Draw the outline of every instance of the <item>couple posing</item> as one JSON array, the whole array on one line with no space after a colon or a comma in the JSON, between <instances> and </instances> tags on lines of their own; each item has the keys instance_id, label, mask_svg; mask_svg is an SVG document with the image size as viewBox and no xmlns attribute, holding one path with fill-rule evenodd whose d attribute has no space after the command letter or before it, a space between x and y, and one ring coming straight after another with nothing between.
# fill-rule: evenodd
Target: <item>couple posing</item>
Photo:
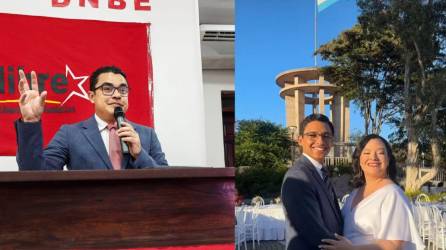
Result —
<instances>
[{"instance_id":1,"label":"couple posing","mask_svg":"<svg viewBox=\"0 0 446 250\"><path fill-rule=\"evenodd\" d=\"M289 170L285 176L282 187L282 196L286 217L286 250L342 249L383 249L423 250L424 246L418 234L411 209L411 205L401 189L395 184L396 172L396 163L389 144L386 140L377 135L369 135L363 138L357 146L353 155L353 168L354 172L353 183L355 188L346 201L341 212L335 192L328 176L328 169L323 165L325 157L332 147L334 130L333 125L325 115L314 114L305 118L300 125L300 135L297 141L302 148L303 154Z\"/></svg>"}]
</instances>

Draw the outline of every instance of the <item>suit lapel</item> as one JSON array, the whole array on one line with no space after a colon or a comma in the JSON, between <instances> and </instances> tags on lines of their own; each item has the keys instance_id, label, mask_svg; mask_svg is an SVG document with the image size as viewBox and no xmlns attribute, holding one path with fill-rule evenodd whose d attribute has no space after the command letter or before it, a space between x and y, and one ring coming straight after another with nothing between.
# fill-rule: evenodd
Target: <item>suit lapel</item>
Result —
<instances>
[{"instance_id":1,"label":"suit lapel","mask_svg":"<svg viewBox=\"0 0 446 250\"><path fill-rule=\"evenodd\" d=\"M313 164L304 156L302 156L303 165L311 174L317 183L317 184L323 191L326 197L329 201L330 205L333 210L337 220L340 222L342 221L341 216L339 212L339 205L334 203L335 202L330 194L331 190L328 190L328 189Z\"/></svg>"},{"instance_id":2,"label":"suit lapel","mask_svg":"<svg viewBox=\"0 0 446 250\"><path fill-rule=\"evenodd\" d=\"M81 132L86 138L89 143L98 155L106 165L108 169L113 169L110 159L108 155L103 141L99 131L97 123L94 117L94 116L83 122L82 127L85 129Z\"/></svg>"}]
</instances>

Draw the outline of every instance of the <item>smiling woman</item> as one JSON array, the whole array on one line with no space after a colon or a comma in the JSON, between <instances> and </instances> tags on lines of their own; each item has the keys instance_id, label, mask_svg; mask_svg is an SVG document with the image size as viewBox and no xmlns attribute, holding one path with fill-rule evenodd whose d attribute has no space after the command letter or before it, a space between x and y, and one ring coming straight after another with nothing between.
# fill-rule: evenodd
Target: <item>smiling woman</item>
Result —
<instances>
[{"instance_id":1,"label":"smiling woman","mask_svg":"<svg viewBox=\"0 0 446 250\"><path fill-rule=\"evenodd\" d=\"M388 178L394 182L396 182L396 161L389 144L385 139L377 135L372 134L365 137L359 142L353 154L353 164L352 162L354 173L353 182L353 186L357 188L366 184L366 176L365 172L367 173L367 177L372 178L372 177L377 178L381 177L384 178Z\"/></svg>"},{"instance_id":2,"label":"smiling woman","mask_svg":"<svg viewBox=\"0 0 446 250\"><path fill-rule=\"evenodd\" d=\"M321 249L369 249L366 247L385 249L401 249L405 250L414 249L423 250L424 245L419 236L412 212L411 204L400 187L395 184L396 172L395 160L388 142L378 135L372 134L365 137L360 141L353 154L354 182L356 189L351 193L342 209L342 214L344 221L344 226L343 230L344 236L336 236L337 240L329 239L323 239L321 243Z\"/></svg>"},{"instance_id":3,"label":"smiling woman","mask_svg":"<svg viewBox=\"0 0 446 250\"><path fill-rule=\"evenodd\" d=\"M381 140L377 139L371 139L366 145L360 156L360 163L362 171L366 174L363 175L372 178L384 178L388 177L388 173L389 159L387 151L384 144Z\"/></svg>"}]
</instances>

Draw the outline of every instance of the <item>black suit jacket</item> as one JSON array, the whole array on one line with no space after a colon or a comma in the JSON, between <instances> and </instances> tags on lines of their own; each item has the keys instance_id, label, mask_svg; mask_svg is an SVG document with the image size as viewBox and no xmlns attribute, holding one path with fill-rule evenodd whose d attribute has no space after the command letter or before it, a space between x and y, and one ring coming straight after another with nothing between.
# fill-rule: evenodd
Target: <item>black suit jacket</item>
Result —
<instances>
[{"instance_id":1,"label":"black suit jacket","mask_svg":"<svg viewBox=\"0 0 446 250\"><path fill-rule=\"evenodd\" d=\"M286 249L291 250L316 250L321 243L321 239L328 238L334 238L334 233L342 235L343 223L342 216L337 201L331 198L329 191L315 167L305 156L301 156L295 163L293 167L289 169L285 176L282 186L282 199L285 211L286 219Z\"/></svg>"}]
</instances>

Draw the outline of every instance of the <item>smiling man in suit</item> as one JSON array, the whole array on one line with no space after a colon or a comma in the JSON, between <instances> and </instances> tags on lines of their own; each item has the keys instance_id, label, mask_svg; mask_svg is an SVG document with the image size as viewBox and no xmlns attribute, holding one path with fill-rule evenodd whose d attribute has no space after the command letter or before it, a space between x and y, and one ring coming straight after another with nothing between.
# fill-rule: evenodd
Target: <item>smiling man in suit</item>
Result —
<instances>
[{"instance_id":1,"label":"smiling man in suit","mask_svg":"<svg viewBox=\"0 0 446 250\"><path fill-rule=\"evenodd\" d=\"M41 116L44 110L46 91L39 93L36 73L31 71L31 89L23 71L19 71L20 78L19 85L20 98L19 104L22 117L15 122L18 143L17 160L20 170L62 170L65 164L69 170L104 169L122 169L167 166L167 162L156 135L153 129L127 121L122 122L122 127L117 129L114 113L115 107L121 107L124 112L128 109L128 98L129 88L126 78L126 74L120 69L114 66L107 66L97 69L90 77L90 85L89 98L95 109L95 114L88 119L75 124L62 126L50 142L44 151L43 146ZM119 139L128 144L129 154L122 154Z\"/></svg>"},{"instance_id":2,"label":"smiling man in suit","mask_svg":"<svg viewBox=\"0 0 446 250\"><path fill-rule=\"evenodd\" d=\"M302 147L303 154L286 173L282 186L282 196L286 217L286 250L316 250L321 243L321 239L335 239L334 234L342 234L343 222L335 192L328 177L328 170L323 166L325 157L329 152L333 143L333 139L334 129L332 124L326 116L319 114L313 114L308 116L301 122L298 140L299 145Z\"/></svg>"}]
</instances>

